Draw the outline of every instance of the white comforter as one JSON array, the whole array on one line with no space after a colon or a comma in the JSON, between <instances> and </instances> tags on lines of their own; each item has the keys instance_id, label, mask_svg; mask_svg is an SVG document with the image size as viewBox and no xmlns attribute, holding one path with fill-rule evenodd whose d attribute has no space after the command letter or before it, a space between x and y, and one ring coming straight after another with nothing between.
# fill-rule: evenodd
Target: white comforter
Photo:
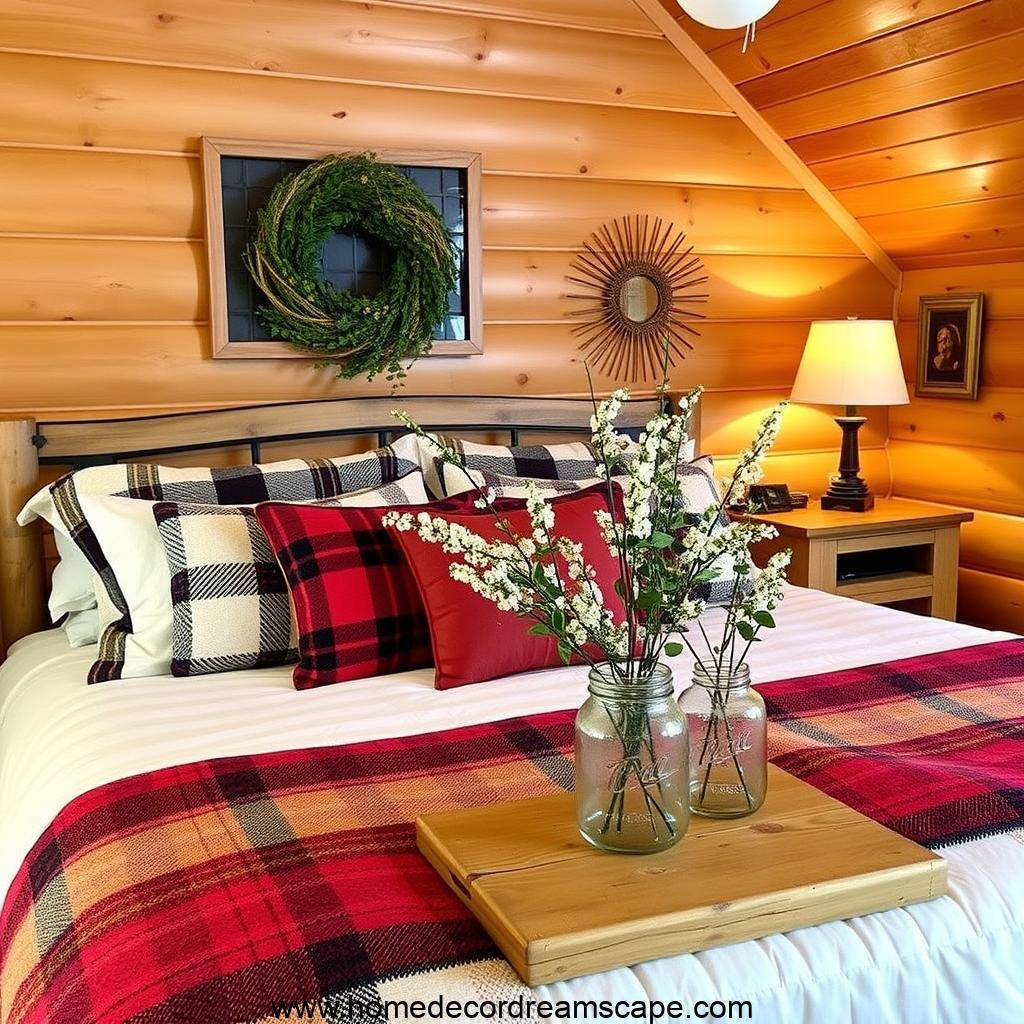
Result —
<instances>
[{"instance_id":1,"label":"white comforter","mask_svg":"<svg viewBox=\"0 0 1024 1024\"><path fill-rule=\"evenodd\" d=\"M33 843L64 805L85 791L125 776L200 759L404 735L579 705L585 697L586 677L583 669L555 669L444 692L433 690L431 670L375 678L301 693L292 687L288 668L188 678L149 678L86 686L84 679L94 649L71 650L56 629L18 642L0 670L0 893L4 893ZM949 862L951 896L933 902L690 955L669 958L539 989L537 998L704 1000L751 1000L756 1024L803 1021L914 1024L1024 1021L1024 837L1013 833L943 850ZM752 676L761 682L989 642L1006 636L793 588L777 617L779 631L752 651ZM460 978L440 976L439 989L462 987ZM685 662L679 659L679 685L686 683Z\"/></svg>"}]
</instances>

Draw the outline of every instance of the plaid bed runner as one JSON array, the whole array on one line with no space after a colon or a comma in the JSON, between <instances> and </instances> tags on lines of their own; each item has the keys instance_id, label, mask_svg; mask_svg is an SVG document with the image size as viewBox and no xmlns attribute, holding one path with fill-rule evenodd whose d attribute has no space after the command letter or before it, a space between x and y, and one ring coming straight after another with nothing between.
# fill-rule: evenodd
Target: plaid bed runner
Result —
<instances>
[{"instance_id":1,"label":"plaid bed runner","mask_svg":"<svg viewBox=\"0 0 1024 1024\"><path fill-rule=\"evenodd\" d=\"M771 723L769 754L775 764L902 835L926 846L939 846L1024 827L1024 640L1010 640L807 678L780 681L757 687L767 704Z\"/></svg>"},{"instance_id":2,"label":"plaid bed runner","mask_svg":"<svg viewBox=\"0 0 1024 1024\"><path fill-rule=\"evenodd\" d=\"M323 999L325 1011L306 1020L351 1021L347 999L380 1006L385 999L508 998L522 989L486 936L415 849L413 821L418 813L538 795L570 786L574 711L568 710L422 736L203 762L138 776L99 788L70 803L38 842L12 887L0 917L0 1020L5 1024L269 1024L282 1001ZM761 688L774 716L771 743L775 762L885 824L932 845L1019 827L1024 821L1024 641L1013 641L805 679L772 683Z\"/></svg>"}]
</instances>

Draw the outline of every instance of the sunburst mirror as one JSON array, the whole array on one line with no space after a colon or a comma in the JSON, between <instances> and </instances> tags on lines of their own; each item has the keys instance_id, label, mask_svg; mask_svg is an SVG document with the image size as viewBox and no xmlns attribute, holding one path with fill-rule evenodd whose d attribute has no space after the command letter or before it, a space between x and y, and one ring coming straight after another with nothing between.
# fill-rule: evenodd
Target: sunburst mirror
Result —
<instances>
[{"instance_id":1,"label":"sunburst mirror","mask_svg":"<svg viewBox=\"0 0 1024 1024\"><path fill-rule=\"evenodd\" d=\"M685 233L676 231L674 224L646 215L632 215L610 222L594 233L574 259L568 281L584 289L566 296L588 304L569 313L580 321L571 331L581 339L580 348L600 371L613 379L634 380L658 379L663 372L666 356L671 367L693 347L690 339L700 335L691 322L705 317L694 308L708 300L708 293L700 290L708 280L702 260L686 244Z\"/></svg>"}]
</instances>

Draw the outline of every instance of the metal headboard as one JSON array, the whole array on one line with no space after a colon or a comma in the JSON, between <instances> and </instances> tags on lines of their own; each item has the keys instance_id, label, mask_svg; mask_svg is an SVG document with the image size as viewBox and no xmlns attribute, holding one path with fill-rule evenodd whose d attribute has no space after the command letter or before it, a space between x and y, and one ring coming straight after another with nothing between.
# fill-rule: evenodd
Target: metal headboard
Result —
<instances>
[{"instance_id":1,"label":"metal headboard","mask_svg":"<svg viewBox=\"0 0 1024 1024\"><path fill-rule=\"evenodd\" d=\"M524 433L589 435L592 406L590 398L411 396L402 394L394 397L347 398L107 420L69 421L0 420L0 660L7 644L44 626L44 561L41 531L16 527L15 516L40 483L40 465L80 468L129 460L147 461L165 455L238 447L246 448L253 462L260 462L264 446L272 443L363 436L381 445L404 431L390 413L399 406L426 428L452 434L483 432L506 434L514 445ZM624 432L636 435L661 406L658 398L644 398L625 403L617 423ZM689 431L699 442L699 420L694 416Z\"/></svg>"},{"instance_id":2,"label":"metal headboard","mask_svg":"<svg viewBox=\"0 0 1024 1024\"><path fill-rule=\"evenodd\" d=\"M499 396L472 397L403 395L395 398L352 398L255 406L201 412L106 420L38 423L32 436L40 464L78 468L186 452L248 446L252 463L261 461L264 444L368 435L381 447L405 431L390 413L395 407L405 410L426 429L448 432L486 432L507 434L512 444L518 444L521 432L560 433L587 433L592 407L590 398L538 398ZM624 432L635 435L659 408L658 399L643 399L625 403L619 422Z\"/></svg>"}]
</instances>

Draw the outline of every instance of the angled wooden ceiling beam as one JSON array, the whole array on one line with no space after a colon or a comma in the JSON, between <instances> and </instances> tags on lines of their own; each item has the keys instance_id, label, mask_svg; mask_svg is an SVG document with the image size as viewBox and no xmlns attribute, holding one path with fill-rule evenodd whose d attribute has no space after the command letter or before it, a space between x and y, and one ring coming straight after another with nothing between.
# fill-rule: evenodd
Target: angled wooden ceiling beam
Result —
<instances>
[{"instance_id":1,"label":"angled wooden ceiling beam","mask_svg":"<svg viewBox=\"0 0 1024 1024\"><path fill-rule=\"evenodd\" d=\"M793 176L819 206L864 254L895 288L899 288L902 275L898 266L752 105L678 22L659 0L632 0L636 5L663 34L676 49L735 112L738 117Z\"/></svg>"}]
</instances>

